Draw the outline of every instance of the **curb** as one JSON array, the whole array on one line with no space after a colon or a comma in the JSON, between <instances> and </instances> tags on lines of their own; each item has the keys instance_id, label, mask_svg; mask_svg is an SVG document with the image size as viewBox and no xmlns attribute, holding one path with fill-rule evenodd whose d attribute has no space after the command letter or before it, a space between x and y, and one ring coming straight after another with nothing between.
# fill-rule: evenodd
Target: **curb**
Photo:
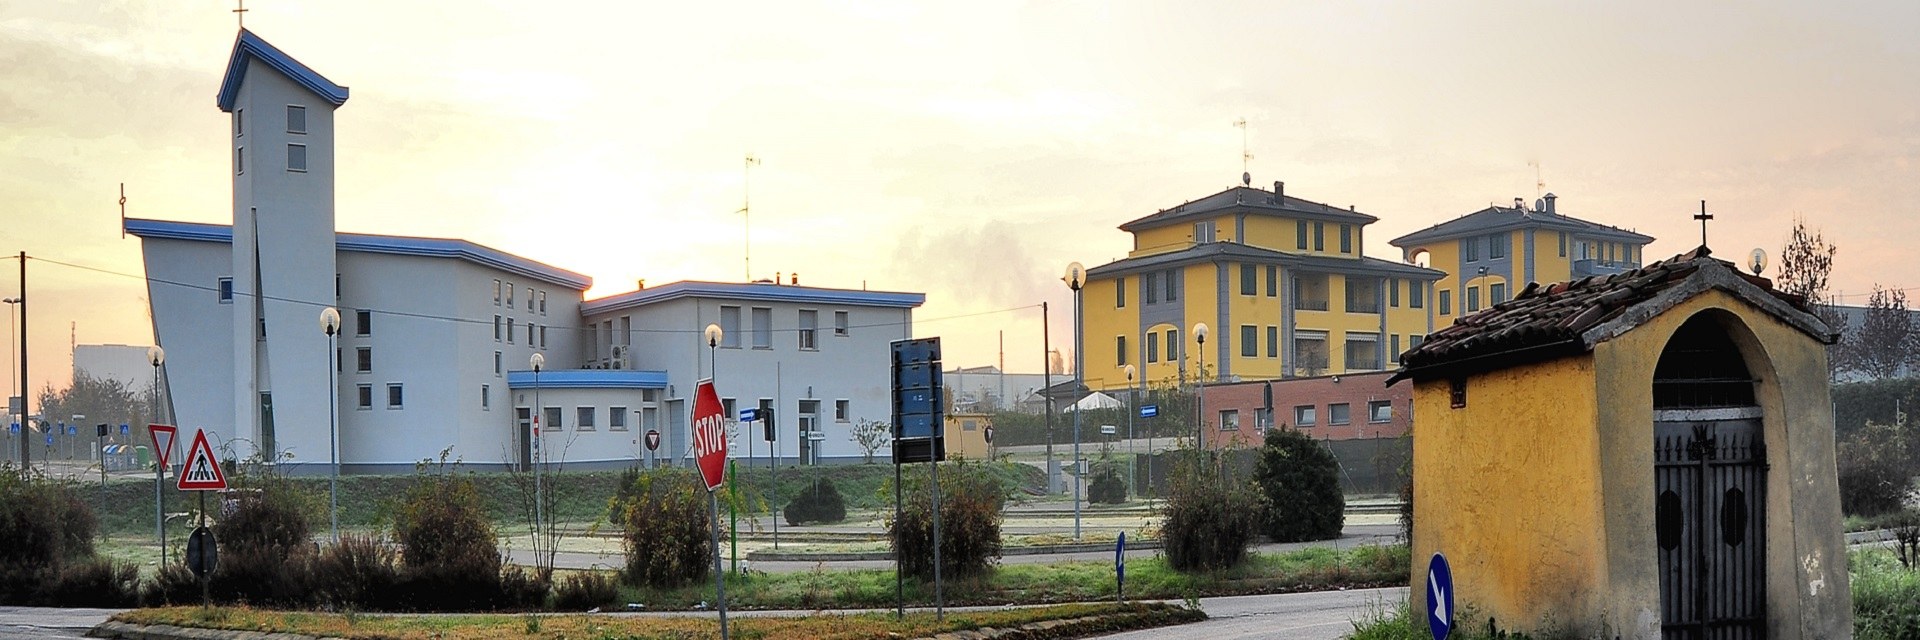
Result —
<instances>
[{"instance_id":1,"label":"curb","mask_svg":"<svg viewBox=\"0 0 1920 640\"><path fill-rule=\"evenodd\" d=\"M141 625L112 621L108 621L94 627L87 632L86 637L131 640L343 640L336 638L321 638L299 634L179 627L168 625Z\"/></svg>"}]
</instances>

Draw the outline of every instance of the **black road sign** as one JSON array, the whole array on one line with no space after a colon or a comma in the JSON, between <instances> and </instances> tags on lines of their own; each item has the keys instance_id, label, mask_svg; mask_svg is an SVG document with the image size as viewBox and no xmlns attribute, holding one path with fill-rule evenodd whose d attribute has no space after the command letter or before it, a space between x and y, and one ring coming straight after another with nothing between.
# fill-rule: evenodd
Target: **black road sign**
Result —
<instances>
[{"instance_id":1,"label":"black road sign","mask_svg":"<svg viewBox=\"0 0 1920 640\"><path fill-rule=\"evenodd\" d=\"M218 557L217 546L213 534L209 528L202 526L195 529L189 537L186 550L186 560L188 567L197 578L204 578L216 569Z\"/></svg>"},{"instance_id":2,"label":"black road sign","mask_svg":"<svg viewBox=\"0 0 1920 640\"><path fill-rule=\"evenodd\" d=\"M893 455L895 464L944 460L944 399L939 338L895 340L891 344L893 443Z\"/></svg>"}]
</instances>

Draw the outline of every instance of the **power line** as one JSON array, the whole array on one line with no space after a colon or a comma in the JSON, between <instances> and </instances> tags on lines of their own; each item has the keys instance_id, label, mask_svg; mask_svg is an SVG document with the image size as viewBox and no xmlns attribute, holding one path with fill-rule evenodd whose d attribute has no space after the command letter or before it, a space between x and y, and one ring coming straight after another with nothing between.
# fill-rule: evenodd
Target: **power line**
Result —
<instances>
[{"instance_id":1,"label":"power line","mask_svg":"<svg viewBox=\"0 0 1920 640\"><path fill-rule=\"evenodd\" d=\"M218 293L219 287L176 281L29 255L29 259L55 265L103 274L136 279L194 290ZM885 322L865 324L849 324L848 329L896 327L957 320L1039 308L1039 303L933 318L917 319L910 322ZM357 306L355 309L395 317L491 326L496 321L486 318L475 319L453 316ZM316 312L333 304L302 299L268 295L261 295L259 299L311 306ZM704 329L678 329L636 328L629 331L633 334L702 334ZM574 325L537 325L557 330L586 331L597 330L597 326ZM807 329L793 328L789 329L767 329L774 333L797 333ZM251 297L256 294L234 291L231 295L238 297Z\"/></svg>"}]
</instances>

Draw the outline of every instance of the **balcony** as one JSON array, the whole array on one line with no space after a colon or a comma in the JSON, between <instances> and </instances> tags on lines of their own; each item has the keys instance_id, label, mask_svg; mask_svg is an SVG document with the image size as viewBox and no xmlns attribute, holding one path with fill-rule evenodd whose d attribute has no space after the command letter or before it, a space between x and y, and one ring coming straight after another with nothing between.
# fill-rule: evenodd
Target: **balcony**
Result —
<instances>
[{"instance_id":1,"label":"balcony","mask_svg":"<svg viewBox=\"0 0 1920 640\"><path fill-rule=\"evenodd\" d=\"M1640 264L1624 261L1610 261L1593 259L1573 260L1572 269L1572 278L1578 278L1592 276L1600 276L1613 275L1640 268Z\"/></svg>"}]
</instances>

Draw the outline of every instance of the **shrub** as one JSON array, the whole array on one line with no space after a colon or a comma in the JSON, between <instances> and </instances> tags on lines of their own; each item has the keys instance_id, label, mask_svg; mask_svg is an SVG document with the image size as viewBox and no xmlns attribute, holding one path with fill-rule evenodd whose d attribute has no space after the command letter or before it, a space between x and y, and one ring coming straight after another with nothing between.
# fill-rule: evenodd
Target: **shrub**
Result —
<instances>
[{"instance_id":1,"label":"shrub","mask_svg":"<svg viewBox=\"0 0 1920 640\"><path fill-rule=\"evenodd\" d=\"M197 604L201 602L201 584L184 563L169 563L159 568L153 579L144 585L141 601L147 606L159 606Z\"/></svg>"},{"instance_id":2,"label":"shrub","mask_svg":"<svg viewBox=\"0 0 1920 640\"><path fill-rule=\"evenodd\" d=\"M91 557L96 526L94 515L69 482L52 480L35 471L0 463L0 539L8 542L0 547L0 604L24 604L35 600L44 585L57 581L62 570L70 563Z\"/></svg>"},{"instance_id":3,"label":"shrub","mask_svg":"<svg viewBox=\"0 0 1920 640\"><path fill-rule=\"evenodd\" d=\"M1849 515L1874 516L1899 510L1903 506L1911 487L1909 479L1912 473L1909 435L1903 425L1886 425L1869 422L1865 427L1838 444L1837 451L1841 505L1843 512Z\"/></svg>"},{"instance_id":4,"label":"shrub","mask_svg":"<svg viewBox=\"0 0 1920 640\"><path fill-rule=\"evenodd\" d=\"M400 547L402 567L401 575L408 602L414 607L432 610L466 610L490 607L501 598L501 561L494 530L486 513L472 478L443 472L418 474L395 515L393 537Z\"/></svg>"},{"instance_id":5,"label":"shrub","mask_svg":"<svg viewBox=\"0 0 1920 640\"><path fill-rule=\"evenodd\" d=\"M943 578L959 578L985 573L1000 556L1002 545L1000 530L1007 489L978 464L962 461L941 463L940 486L940 561ZM933 578L932 498L927 477L918 473L907 475L903 486L901 511L897 518L890 517L887 523L891 546L906 574L925 579Z\"/></svg>"},{"instance_id":6,"label":"shrub","mask_svg":"<svg viewBox=\"0 0 1920 640\"><path fill-rule=\"evenodd\" d=\"M615 604L620 598L617 581L613 575L596 571L586 571L569 575L558 585L554 595L554 609L562 611L583 611Z\"/></svg>"},{"instance_id":7,"label":"shrub","mask_svg":"<svg viewBox=\"0 0 1920 640\"><path fill-rule=\"evenodd\" d=\"M710 522L704 484L689 469L655 469L635 473L632 484L623 490L621 509L627 563L623 576L629 584L657 588L673 588L708 577L714 557L710 545Z\"/></svg>"},{"instance_id":8,"label":"shrub","mask_svg":"<svg viewBox=\"0 0 1920 640\"><path fill-rule=\"evenodd\" d=\"M310 600L306 569L314 550L308 516L313 510L313 498L300 490L289 480L263 467L246 465L233 478L235 491L223 500L221 517L212 529L219 551L217 567L209 579L209 590L215 600L270 606L303 606Z\"/></svg>"},{"instance_id":9,"label":"shrub","mask_svg":"<svg viewBox=\"0 0 1920 640\"><path fill-rule=\"evenodd\" d=\"M1224 569L1238 565L1246 558L1246 547L1258 524L1258 499L1246 484L1228 480L1219 465L1198 455L1190 455L1169 474L1169 487L1162 508L1161 536L1168 565L1178 571L1203 571Z\"/></svg>"},{"instance_id":10,"label":"shrub","mask_svg":"<svg viewBox=\"0 0 1920 640\"><path fill-rule=\"evenodd\" d=\"M1259 453L1254 478L1264 504L1262 523L1265 533L1276 542L1296 542L1339 538L1343 526L1344 500L1339 481L1339 465L1329 449L1300 431L1289 428L1269 429Z\"/></svg>"},{"instance_id":11,"label":"shrub","mask_svg":"<svg viewBox=\"0 0 1920 640\"><path fill-rule=\"evenodd\" d=\"M500 572L497 608L520 610L528 610L544 608L552 585L551 572L544 569L529 571L517 565L508 565Z\"/></svg>"},{"instance_id":12,"label":"shrub","mask_svg":"<svg viewBox=\"0 0 1920 640\"><path fill-rule=\"evenodd\" d=\"M789 524L798 525L805 523L834 523L843 521L846 516L845 504L841 495L830 479L820 478L804 488L784 509L784 514Z\"/></svg>"},{"instance_id":13,"label":"shrub","mask_svg":"<svg viewBox=\"0 0 1920 640\"><path fill-rule=\"evenodd\" d=\"M130 563L116 563L104 558L94 558L88 560L69 563L59 573L57 578L44 586L38 601L43 604L65 607L123 608L138 606L140 596L138 567Z\"/></svg>"},{"instance_id":14,"label":"shrub","mask_svg":"<svg viewBox=\"0 0 1920 640\"><path fill-rule=\"evenodd\" d=\"M1127 490L1125 482L1116 470L1109 468L1098 473L1094 480L1088 487L1087 494L1089 502L1099 504L1120 504L1125 502L1127 497Z\"/></svg>"},{"instance_id":15,"label":"shrub","mask_svg":"<svg viewBox=\"0 0 1920 640\"><path fill-rule=\"evenodd\" d=\"M315 601L339 609L355 609L366 610L390 607L398 598L397 588L400 581L395 550L370 535L344 535L340 541L323 549L311 563L311 574Z\"/></svg>"}]
</instances>

